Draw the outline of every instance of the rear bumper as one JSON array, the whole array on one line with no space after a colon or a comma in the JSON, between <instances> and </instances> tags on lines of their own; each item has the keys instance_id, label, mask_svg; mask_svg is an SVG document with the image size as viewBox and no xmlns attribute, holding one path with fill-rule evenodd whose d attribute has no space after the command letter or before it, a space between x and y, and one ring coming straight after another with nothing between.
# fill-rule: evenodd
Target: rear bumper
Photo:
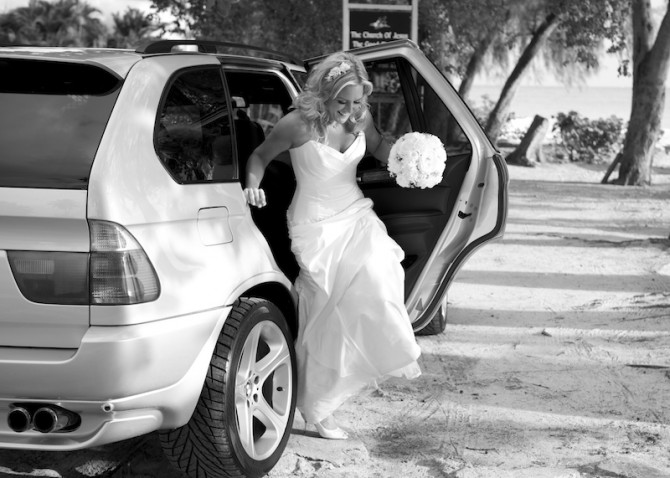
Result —
<instances>
[{"instance_id":1,"label":"rear bumper","mask_svg":"<svg viewBox=\"0 0 670 478\"><path fill-rule=\"evenodd\" d=\"M198 399L213 349L230 307L226 307L145 324L116 327L91 327L86 334L79 349L70 351L0 348L0 448L55 450L72 450L105 444L137 436L163 428L173 428L185 424L190 417ZM81 416L81 425L74 431L43 434L34 430L17 433L8 428L7 417L13 403L54 404L77 413Z\"/></svg>"}]
</instances>

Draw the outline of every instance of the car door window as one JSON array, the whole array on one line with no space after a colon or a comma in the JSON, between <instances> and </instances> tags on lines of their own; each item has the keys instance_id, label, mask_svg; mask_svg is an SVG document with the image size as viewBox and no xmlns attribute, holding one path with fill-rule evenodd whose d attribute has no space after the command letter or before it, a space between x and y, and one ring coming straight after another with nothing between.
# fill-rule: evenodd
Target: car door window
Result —
<instances>
[{"instance_id":1,"label":"car door window","mask_svg":"<svg viewBox=\"0 0 670 478\"><path fill-rule=\"evenodd\" d=\"M440 138L448 152L453 151L468 152L471 148L468 139L443 102L417 71L409 63L402 59L392 59L367 63L366 68L374 87L373 92L368 101L378 130L392 141L411 131L418 131L432 134Z\"/></svg>"},{"instance_id":2,"label":"car door window","mask_svg":"<svg viewBox=\"0 0 670 478\"><path fill-rule=\"evenodd\" d=\"M180 183L194 183L221 180L233 180L237 178L237 168L233 157L230 118L221 71L217 66L185 70L178 73L170 84L159 112L154 142L157 154L174 179Z\"/></svg>"},{"instance_id":3,"label":"car door window","mask_svg":"<svg viewBox=\"0 0 670 478\"><path fill-rule=\"evenodd\" d=\"M378 130L387 137L394 140L406 133L411 131L411 126L407 106L401 85L396 61L383 61L366 65L369 76L373 84L373 93L368 99L371 112Z\"/></svg>"},{"instance_id":4,"label":"car door window","mask_svg":"<svg viewBox=\"0 0 670 478\"><path fill-rule=\"evenodd\" d=\"M448 155L451 154L468 155L472 150L471 143L461 127L444 102L418 72L413 67L409 66L410 77L414 80L414 84L416 89L423 120L423 132L435 135L443 142Z\"/></svg>"}]
</instances>

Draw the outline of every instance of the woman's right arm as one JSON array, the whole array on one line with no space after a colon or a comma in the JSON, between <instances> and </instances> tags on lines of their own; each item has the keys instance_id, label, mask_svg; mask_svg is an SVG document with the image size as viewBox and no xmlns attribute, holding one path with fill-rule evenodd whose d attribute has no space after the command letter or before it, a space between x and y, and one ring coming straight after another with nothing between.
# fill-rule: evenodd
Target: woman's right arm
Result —
<instances>
[{"instance_id":1,"label":"woman's right arm","mask_svg":"<svg viewBox=\"0 0 670 478\"><path fill-rule=\"evenodd\" d=\"M295 126L291 118L287 115L278 122L263 143L258 146L248 158L246 172L246 186L244 190L244 194L247 201L251 206L262 207L267 204L265 194L260 187L266 168L271 161L281 153L290 149L293 145L295 133Z\"/></svg>"}]
</instances>

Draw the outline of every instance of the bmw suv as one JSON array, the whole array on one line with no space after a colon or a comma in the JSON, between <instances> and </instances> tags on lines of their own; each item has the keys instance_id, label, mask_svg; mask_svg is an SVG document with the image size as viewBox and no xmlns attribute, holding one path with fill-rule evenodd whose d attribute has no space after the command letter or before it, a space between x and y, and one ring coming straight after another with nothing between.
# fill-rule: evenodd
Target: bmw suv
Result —
<instances>
[{"instance_id":1,"label":"bmw suv","mask_svg":"<svg viewBox=\"0 0 670 478\"><path fill-rule=\"evenodd\" d=\"M251 211L242 194L246 158L290 108L314 59L301 63L276 52L241 45L193 40L159 40L135 50L28 47L0 47L0 369L0 448L66 451L101 445L159 431L164 451L173 464L191 476L262 476L274 466L289 440L296 400L295 339L298 325L292 283L298 272L291 254L285 216L296 183L289 163L278 160L269 165L264 181L269 207ZM414 130L435 134L444 142L448 158L442 183L431 189L401 189L372 156L361 160L357 181L392 236L405 251L406 305L418 335L445 331L448 286L470 253L503 233L507 206L507 173L505 164L457 93L412 42L400 41L353 51L364 61L376 89L369 100L379 130L392 139Z\"/></svg>"}]
</instances>

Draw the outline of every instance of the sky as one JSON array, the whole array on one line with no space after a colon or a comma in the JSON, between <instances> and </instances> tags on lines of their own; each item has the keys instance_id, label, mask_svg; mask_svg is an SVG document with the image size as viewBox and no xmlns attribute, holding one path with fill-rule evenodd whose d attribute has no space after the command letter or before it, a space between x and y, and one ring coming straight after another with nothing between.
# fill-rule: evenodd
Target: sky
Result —
<instances>
[{"instance_id":1,"label":"sky","mask_svg":"<svg viewBox=\"0 0 670 478\"><path fill-rule=\"evenodd\" d=\"M90 5L101 10L101 20L110 26L113 13L123 13L129 6L150 13L151 0L87 0ZM587 86L599 87L604 86L630 87L632 83L631 77L626 78L618 77L617 72L617 68L618 64L616 59L609 57L603 58L600 72L587 80ZM0 0L0 13L4 13L15 8L29 5L29 0ZM555 81L551 80L548 75L544 75L541 85L555 86L559 84ZM538 81L528 80L526 84L539 85Z\"/></svg>"}]
</instances>

